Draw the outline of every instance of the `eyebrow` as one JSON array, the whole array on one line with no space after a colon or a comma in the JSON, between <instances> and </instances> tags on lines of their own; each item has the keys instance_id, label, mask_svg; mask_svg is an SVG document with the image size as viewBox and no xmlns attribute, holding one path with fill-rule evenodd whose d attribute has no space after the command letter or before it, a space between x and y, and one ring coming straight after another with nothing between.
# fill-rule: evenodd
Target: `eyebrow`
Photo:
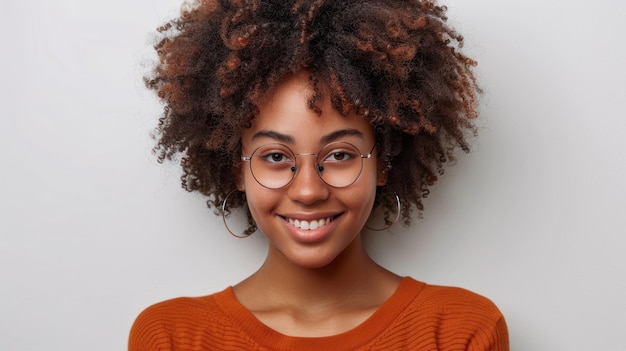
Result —
<instances>
[{"instance_id":1,"label":"eyebrow","mask_svg":"<svg viewBox=\"0 0 626 351\"><path fill-rule=\"evenodd\" d=\"M355 136L361 138L359 139L364 139L363 133L356 129L346 129L342 130L339 130L326 135L321 138L321 142L324 143L328 143L336 141L344 137L349 136Z\"/></svg>"},{"instance_id":2,"label":"eyebrow","mask_svg":"<svg viewBox=\"0 0 626 351\"><path fill-rule=\"evenodd\" d=\"M344 137L349 136L355 136L364 139L363 133L356 129L345 129L332 132L322 137L320 141L323 143L330 143L338 140ZM289 135L284 134L274 131L267 130L263 130L256 133L252 136L252 140L263 138L268 138L287 143L294 144L295 142L295 138Z\"/></svg>"},{"instance_id":3,"label":"eyebrow","mask_svg":"<svg viewBox=\"0 0 626 351\"><path fill-rule=\"evenodd\" d=\"M275 140L287 143L293 144L295 143L295 139L291 136L274 131L263 130L256 133L252 136L252 140L255 140L261 138L268 138L275 139Z\"/></svg>"}]
</instances>

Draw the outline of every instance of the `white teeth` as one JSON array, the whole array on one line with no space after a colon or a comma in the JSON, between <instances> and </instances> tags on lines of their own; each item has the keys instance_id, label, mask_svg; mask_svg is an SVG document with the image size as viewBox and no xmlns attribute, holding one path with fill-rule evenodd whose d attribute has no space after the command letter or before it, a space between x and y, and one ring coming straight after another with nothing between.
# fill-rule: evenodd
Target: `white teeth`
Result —
<instances>
[{"instance_id":1,"label":"white teeth","mask_svg":"<svg viewBox=\"0 0 626 351\"><path fill-rule=\"evenodd\" d=\"M310 225L309 222L305 221L301 221L300 224L300 228L304 230L309 230Z\"/></svg>"},{"instance_id":2,"label":"white teeth","mask_svg":"<svg viewBox=\"0 0 626 351\"><path fill-rule=\"evenodd\" d=\"M331 222L332 218L331 217L327 217L319 220L315 220L309 221L295 219L287 218L288 222L292 225L303 230L314 230L322 227Z\"/></svg>"}]
</instances>

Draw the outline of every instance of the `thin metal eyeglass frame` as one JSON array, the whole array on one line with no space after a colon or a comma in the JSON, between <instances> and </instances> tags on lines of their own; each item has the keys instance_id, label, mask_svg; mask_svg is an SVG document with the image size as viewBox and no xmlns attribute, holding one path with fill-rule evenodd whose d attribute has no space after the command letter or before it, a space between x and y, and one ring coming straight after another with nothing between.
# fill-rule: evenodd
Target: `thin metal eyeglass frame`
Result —
<instances>
[{"instance_id":1,"label":"thin metal eyeglass frame","mask_svg":"<svg viewBox=\"0 0 626 351\"><path fill-rule=\"evenodd\" d=\"M324 184L334 188L345 188L355 183L359 179L363 169L363 159L370 159L377 144L376 141L368 154L361 154L359 148L348 142L338 141L327 144L320 149L320 152L316 153L294 153L287 145L280 143L269 143L261 145L255 149L249 157L245 156L241 156L241 161L249 161L250 172L257 183L267 189L276 190L287 187L295 178L300 168L297 160L298 156L316 156L315 165L316 172ZM257 151L265 146L274 144L284 146L294 157L295 169L292 173L292 177L286 184L279 187L269 187L260 182L254 174L252 167L252 159ZM358 153L361 160L361 166L358 174L353 181L346 185L342 186L335 186L327 182L322 176L323 166L321 171L317 158L320 155L321 151L334 144L347 144L354 148Z\"/></svg>"}]
</instances>

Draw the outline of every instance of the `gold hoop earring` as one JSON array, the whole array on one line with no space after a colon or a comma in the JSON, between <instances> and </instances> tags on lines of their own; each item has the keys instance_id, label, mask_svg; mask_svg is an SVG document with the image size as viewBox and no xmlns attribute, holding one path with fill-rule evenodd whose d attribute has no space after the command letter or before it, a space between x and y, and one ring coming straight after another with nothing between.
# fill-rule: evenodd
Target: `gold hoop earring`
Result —
<instances>
[{"instance_id":1,"label":"gold hoop earring","mask_svg":"<svg viewBox=\"0 0 626 351\"><path fill-rule=\"evenodd\" d=\"M384 231L394 226L398 221L400 217L401 205L400 199L398 195L394 193L394 195L396 202L396 209L397 207L396 215L392 222L389 224L382 228L373 228L365 224L365 228L372 231Z\"/></svg>"},{"instance_id":2,"label":"gold hoop earring","mask_svg":"<svg viewBox=\"0 0 626 351\"><path fill-rule=\"evenodd\" d=\"M244 234L237 234L233 232L227 223L226 218L226 205L229 197L237 191L239 191L236 189L232 189L227 195L223 201L222 205L222 209L221 213L224 225L228 232L233 236L237 238L247 238L257 230L257 228L256 224L254 224L248 227L249 228L244 231ZM230 212L229 210L229 214L230 216Z\"/></svg>"}]
</instances>

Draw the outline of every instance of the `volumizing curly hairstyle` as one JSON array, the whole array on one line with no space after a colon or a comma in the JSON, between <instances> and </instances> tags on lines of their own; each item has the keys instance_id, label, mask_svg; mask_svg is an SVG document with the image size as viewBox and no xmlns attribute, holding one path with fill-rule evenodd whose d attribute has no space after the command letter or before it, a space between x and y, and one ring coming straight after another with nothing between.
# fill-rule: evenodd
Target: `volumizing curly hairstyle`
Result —
<instances>
[{"instance_id":1,"label":"volumizing curly hairstyle","mask_svg":"<svg viewBox=\"0 0 626 351\"><path fill-rule=\"evenodd\" d=\"M199 0L183 5L180 16L157 29L161 37L155 47L159 60L146 80L146 85L156 92L165 105L156 134L157 144L154 150L160 162L182 154L182 186L189 191L197 191L209 197L207 204L219 213L221 202L236 185L235 173L241 164L241 130L250 126L257 107L282 79L303 69L309 71L314 94L309 104L313 110L326 93L334 108L344 115L355 112L374 125L381 165L387 168L388 184L378 188L375 205L383 208L387 221L395 206L394 192L402 199L401 214L406 225L410 223L413 205L421 214L423 207L421 200L429 194L428 188L443 174L443 165L452 159L455 147L468 152L467 135L477 133L472 121L477 115L477 95L481 92L472 71L477 62L460 53L464 38L446 24L446 7L427 0ZM238 192L230 201L227 209L245 206L245 194Z\"/></svg>"}]
</instances>

